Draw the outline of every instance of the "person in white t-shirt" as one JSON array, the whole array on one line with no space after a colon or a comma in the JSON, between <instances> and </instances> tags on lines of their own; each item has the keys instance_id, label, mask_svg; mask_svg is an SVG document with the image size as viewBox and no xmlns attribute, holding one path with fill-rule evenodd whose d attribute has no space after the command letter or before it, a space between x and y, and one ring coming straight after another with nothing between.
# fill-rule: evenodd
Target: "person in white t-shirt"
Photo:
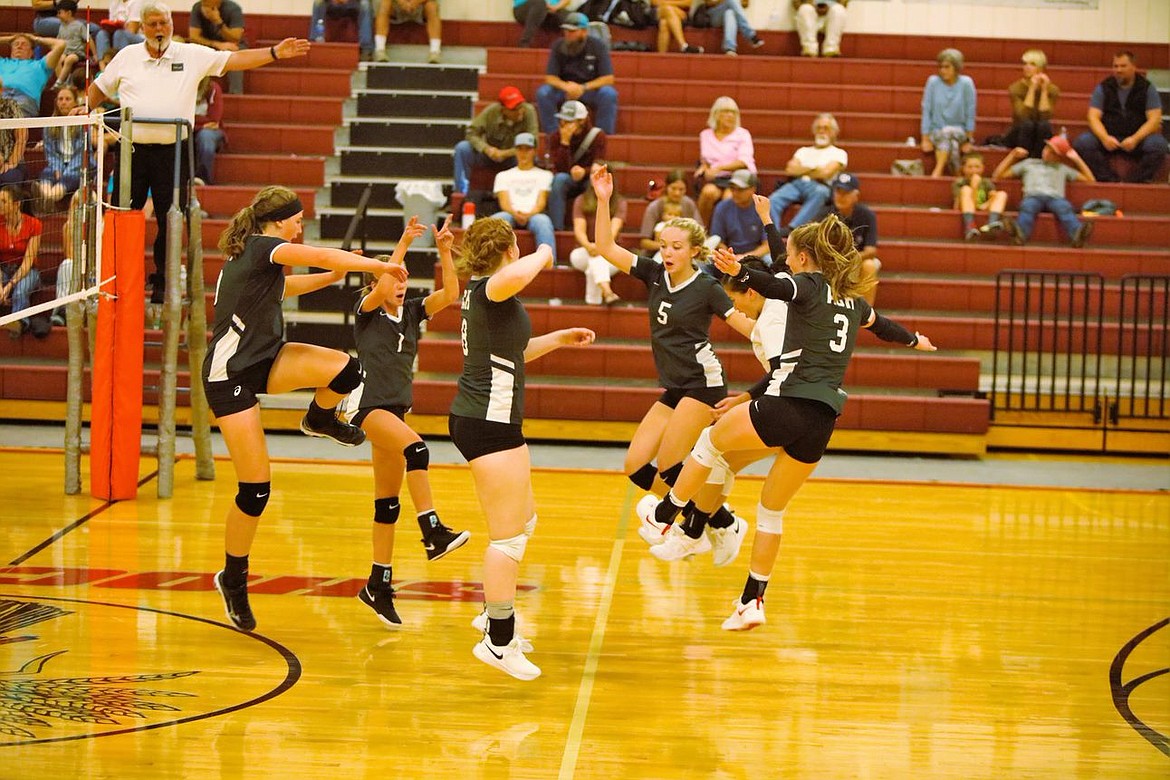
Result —
<instances>
[{"instance_id":1,"label":"person in white t-shirt","mask_svg":"<svg viewBox=\"0 0 1170 780\"><path fill-rule=\"evenodd\" d=\"M544 244L550 246L555 264L556 257L556 244L554 227L550 218L545 212L548 196L554 176L550 171L535 167L535 135L525 132L516 135L514 143L517 163L515 167L502 171L496 175L493 190L502 210L492 216L505 220L515 227L529 230L533 235L537 246Z\"/></svg>"},{"instance_id":2,"label":"person in white t-shirt","mask_svg":"<svg viewBox=\"0 0 1170 780\"><path fill-rule=\"evenodd\" d=\"M831 113L822 113L816 117L812 125L814 145L799 148L788 162L785 173L792 178L780 187L770 196L772 221L781 227L784 212L791 204L802 203L801 207L785 229L790 230L812 220L828 201L831 195L830 183L836 175L845 170L848 162L848 153L835 145L840 127Z\"/></svg>"}]
</instances>

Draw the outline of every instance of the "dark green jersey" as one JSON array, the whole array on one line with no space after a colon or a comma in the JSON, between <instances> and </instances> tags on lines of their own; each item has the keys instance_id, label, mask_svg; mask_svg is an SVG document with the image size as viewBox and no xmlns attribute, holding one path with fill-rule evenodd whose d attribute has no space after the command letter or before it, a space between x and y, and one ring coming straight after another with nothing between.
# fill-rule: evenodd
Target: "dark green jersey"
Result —
<instances>
[{"instance_id":1,"label":"dark green jersey","mask_svg":"<svg viewBox=\"0 0 1170 780\"><path fill-rule=\"evenodd\" d=\"M840 413L847 396L841 385L860 327L870 319L871 306L862 298L837 298L821 273L781 274L774 277L764 272L751 271L747 284L768 298L790 301L782 355L774 364L765 395L805 398L824 402Z\"/></svg>"},{"instance_id":2,"label":"dark green jersey","mask_svg":"<svg viewBox=\"0 0 1170 780\"><path fill-rule=\"evenodd\" d=\"M360 311L362 300L358 301L355 311L354 333L358 354L364 373L363 384L352 394L347 407L360 409L384 406L410 407L412 403L412 387L415 357L417 353L422 323L427 319L423 297L415 297L404 302L397 316L392 316L381 306L369 312Z\"/></svg>"},{"instance_id":3,"label":"dark green jersey","mask_svg":"<svg viewBox=\"0 0 1170 780\"><path fill-rule=\"evenodd\" d=\"M450 414L496 422L518 424L522 422L524 397L524 353L531 335L530 319L523 305L514 297L498 302L489 301L486 292L487 278L473 278L463 292L461 307L461 336L464 365Z\"/></svg>"},{"instance_id":4,"label":"dark green jersey","mask_svg":"<svg viewBox=\"0 0 1170 780\"><path fill-rule=\"evenodd\" d=\"M696 272L688 280L673 288L663 265L645 257L637 257L632 264L630 274L647 284L652 349L660 383L667 389L717 388L727 385L722 367L708 339L711 317L718 316L725 319L733 310L731 301L718 282L706 273Z\"/></svg>"},{"instance_id":5,"label":"dark green jersey","mask_svg":"<svg viewBox=\"0 0 1170 780\"><path fill-rule=\"evenodd\" d=\"M276 355L283 343L283 319L281 305L284 293L284 267L272 260L272 254L285 240L276 237L253 235L246 238L243 252L225 262L216 285L213 333L203 366L203 376L209 381L224 381L241 371Z\"/></svg>"}]
</instances>

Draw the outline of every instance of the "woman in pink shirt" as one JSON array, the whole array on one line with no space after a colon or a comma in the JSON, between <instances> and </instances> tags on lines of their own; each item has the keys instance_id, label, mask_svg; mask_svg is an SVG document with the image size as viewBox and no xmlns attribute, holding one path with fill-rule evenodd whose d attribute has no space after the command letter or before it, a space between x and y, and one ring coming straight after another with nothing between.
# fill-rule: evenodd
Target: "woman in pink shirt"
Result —
<instances>
[{"instance_id":1,"label":"woman in pink shirt","mask_svg":"<svg viewBox=\"0 0 1170 780\"><path fill-rule=\"evenodd\" d=\"M712 212L717 202L727 194L731 175L736 169L745 168L753 173L757 172L754 156L754 146L750 132L740 125L740 112L735 100L726 95L715 99L709 114L708 127L700 133L700 161L694 175L698 200L698 208L704 224L709 224Z\"/></svg>"}]
</instances>

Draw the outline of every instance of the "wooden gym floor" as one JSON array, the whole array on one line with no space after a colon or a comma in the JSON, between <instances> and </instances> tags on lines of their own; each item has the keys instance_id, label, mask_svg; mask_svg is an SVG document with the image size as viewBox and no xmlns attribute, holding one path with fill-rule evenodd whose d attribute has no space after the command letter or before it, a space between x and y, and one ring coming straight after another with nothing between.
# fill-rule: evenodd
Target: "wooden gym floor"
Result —
<instances>
[{"instance_id":1,"label":"wooden gym floor","mask_svg":"<svg viewBox=\"0 0 1170 780\"><path fill-rule=\"evenodd\" d=\"M274 492L251 558L258 631L252 636L229 629L209 577L222 565L222 514L236 492L231 464L218 461L216 482L195 482L193 461L178 463L173 500L155 499L154 462L144 458L140 500L113 504L63 495L61 454L25 450L0 453L0 778L235 778L1134 778L1170 776L1170 493L1014 488L813 480L789 507L781 559L767 592L767 625L746 634L719 630L747 573L747 549L730 567L715 569L708 558L668 565L651 558L634 531L634 491L618 473L543 469L533 474L541 521L523 565L517 605L544 677L523 684L472 658L485 532L466 467L433 466L432 480L443 520L474 532L470 544L441 561L426 563L406 499L394 560L403 630L389 632L354 597L369 570L370 470L360 462L284 461L274 464ZM731 503L751 518L761 482L751 477L738 480Z\"/></svg>"}]
</instances>

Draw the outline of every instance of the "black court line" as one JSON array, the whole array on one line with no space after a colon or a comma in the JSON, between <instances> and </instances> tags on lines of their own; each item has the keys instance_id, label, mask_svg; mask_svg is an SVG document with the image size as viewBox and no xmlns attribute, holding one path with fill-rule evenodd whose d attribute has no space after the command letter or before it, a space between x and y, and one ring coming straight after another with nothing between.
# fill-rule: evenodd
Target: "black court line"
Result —
<instances>
[{"instance_id":1,"label":"black court line","mask_svg":"<svg viewBox=\"0 0 1170 780\"><path fill-rule=\"evenodd\" d=\"M94 517L105 511L118 502L107 502L75 521L66 526L9 563L8 566L18 566L51 545L75 529L80 527ZM157 469L140 480L136 485L140 488L158 475Z\"/></svg>"},{"instance_id":2,"label":"black court line","mask_svg":"<svg viewBox=\"0 0 1170 780\"><path fill-rule=\"evenodd\" d=\"M274 640L260 634L241 631L230 625L209 619L177 612L136 605L130 605L57 597L33 597L11 594L0 594L6 597L37 601L57 601L143 611L172 616L205 624L237 633L267 645L279 654L286 663L287 670L285 678L275 687L267 692L247 701L218 710L169 721L91 734L82 734L69 736L27 740L20 742L0 743L0 748L88 739L132 733L179 725L228 714L264 703L282 694L293 687L299 680L302 674L302 667L298 657L289 649Z\"/></svg>"},{"instance_id":3,"label":"black court line","mask_svg":"<svg viewBox=\"0 0 1170 780\"><path fill-rule=\"evenodd\" d=\"M1130 706L1129 699L1132 692L1140 685L1150 680L1170 673L1170 668L1159 669L1140 676L1127 683L1122 683L1121 678L1125 662L1135 649L1146 639L1158 631L1170 625L1170 618L1166 618L1142 631L1127 642L1119 651L1111 663L1109 677L1114 706L1127 723L1164 755L1170 757L1170 738L1147 725L1137 717Z\"/></svg>"}]
</instances>

